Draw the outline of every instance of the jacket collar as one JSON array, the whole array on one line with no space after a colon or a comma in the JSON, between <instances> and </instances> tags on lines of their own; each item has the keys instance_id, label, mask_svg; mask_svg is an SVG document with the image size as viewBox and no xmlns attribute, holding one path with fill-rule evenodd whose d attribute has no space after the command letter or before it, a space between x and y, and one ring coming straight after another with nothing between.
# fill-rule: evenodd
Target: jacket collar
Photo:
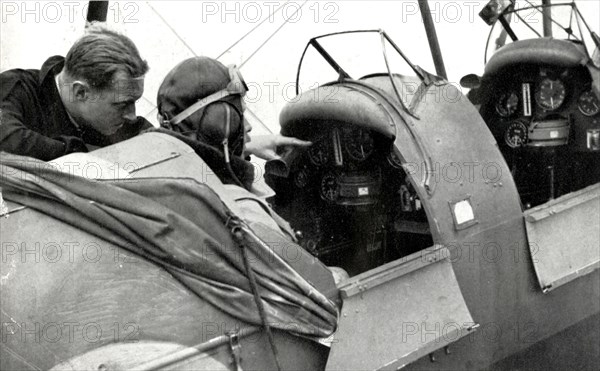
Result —
<instances>
[{"instance_id":1,"label":"jacket collar","mask_svg":"<svg viewBox=\"0 0 600 371\"><path fill-rule=\"evenodd\" d=\"M39 82L41 86L44 83L46 79L50 77L52 78L61 71L64 65L65 58L61 56L52 56L45 61L40 70L39 75Z\"/></svg>"}]
</instances>

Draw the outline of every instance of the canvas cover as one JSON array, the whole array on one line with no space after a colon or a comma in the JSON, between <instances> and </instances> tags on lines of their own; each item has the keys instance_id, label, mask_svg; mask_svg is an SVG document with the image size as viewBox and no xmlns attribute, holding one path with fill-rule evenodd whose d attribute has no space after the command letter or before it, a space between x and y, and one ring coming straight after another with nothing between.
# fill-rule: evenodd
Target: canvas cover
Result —
<instances>
[{"instance_id":1,"label":"canvas cover","mask_svg":"<svg viewBox=\"0 0 600 371\"><path fill-rule=\"evenodd\" d=\"M53 168L43 161L2 153L0 160L0 186L4 198L30 207L103 239L115 245L138 254L163 267L198 296L238 319L256 325L262 324L247 276L240 247L233 239L226 225L229 218L235 217L211 188L192 179L158 178L139 178L126 180L96 181L63 173ZM265 243L245 243L270 326L310 337L325 337L335 331L338 316L336 305L305 279ZM291 244L282 233L269 233L269 244Z\"/></svg>"}]
</instances>

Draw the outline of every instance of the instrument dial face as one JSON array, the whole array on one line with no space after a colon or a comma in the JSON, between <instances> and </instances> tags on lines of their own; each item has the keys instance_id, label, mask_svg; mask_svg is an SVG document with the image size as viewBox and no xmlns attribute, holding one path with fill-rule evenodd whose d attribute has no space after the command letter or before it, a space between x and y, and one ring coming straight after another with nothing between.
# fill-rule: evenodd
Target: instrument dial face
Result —
<instances>
[{"instance_id":1,"label":"instrument dial face","mask_svg":"<svg viewBox=\"0 0 600 371\"><path fill-rule=\"evenodd\" d=\"M317 166L322 166L328 163L330 159L330 155L327 147L324 141L318 141L309 147L308 151L309 157L312 163Z\"/></svg>"},{"instance_id":2,"label":"instrument dial face","mask_svg":"<svg viewBox=\"0 0 600 371\"><path fill-rule=\"evenodd\" d=\"M560 107L564 101L566 96L566 89L564 83L558 79L552 79L547 77L542 80L538 87L536 94L536 100L539 106L547 110L554 110Z\"/></svg>"},{"instance_id":3,"label":"instrument dial face","mask_svg":"<svg viewBox=\"0 0 600 371\"><path fill-rule=\"evenodd\" d=\"M578 107L581 113L587 116L594 116L600 112L600 103L593 92L590 90L585 92L579 97L578 102Z\"/></svg>"},{"instance_id":4,"label":"instrument dial face","mask_svg":"<svg viewBox=\"0 0 600 371\"><path fill-rule=\"evenodd\" d=\"M347 151L351 158L357 161L362 161L366 159L373 153L374 149L374 140L368 129L356 129L346 133L345 139L345 147Z\"/></svg>"},{"instance_id":5,"label":"instrument dial face","mask_svg":"<svg viewBox=\"0 0 600 371\"><path fill-rule=\"evenodd\" d=\"M323 176L321 181L320 188L320 193L322 198L327 201L333 202L339 197L339 192L337 178L334 173L328 173Z\"/></svg>"},{"instance_id":6,"label":"instrument dial face","mask_svg":"<svg viewBox=\"0 0 600 371\"><path fill-rule=\"evenodd\" d=\"M526 143L527 137L527 127L524 123L516 121L510 124L505 133L505 140L508 146L512 148L516 148L521 147Z\"/></svg>"},{"instance_id":7,"label":"instrument dial face","mask_svg":"<svg viewBox=\"0 0 600 371\"><path fill-rule=\"evenodd\" d=\"M508 92L510 93L505 93L500 96L496 104L496 110L499 115L503 117L508 117L513 115L517 111L519 100L517 94L513 92Z\"/></svg>"}]
</instances>

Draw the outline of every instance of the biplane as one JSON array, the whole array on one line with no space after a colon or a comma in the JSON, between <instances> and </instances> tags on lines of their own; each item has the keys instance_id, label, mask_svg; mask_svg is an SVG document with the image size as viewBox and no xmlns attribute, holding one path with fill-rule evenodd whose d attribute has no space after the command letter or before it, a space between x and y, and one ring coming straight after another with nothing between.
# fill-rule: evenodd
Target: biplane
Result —
<instances>
[{"instance_id":1,"label":"biplane","mask_svg":"<svg viewBox=\"0 0 600 371\"><path fill-rule=\"evenodd\" d=\"M412 62L384 30L347 31L310 38L297 68L297 96L280 114L281 133L314 142L311 147L281 152L281 158L265 163L265 179L276 194L266 202L221 181L191 146L166 133L148 133L89 153L67 155L52 164L2 153L2 193L6 206L2 220L2 369L104 370L207 369L508 369L528 367L589 369L598 364L600 328L600 224L598 63L582 40L556 39L549 36L520 41L509 26L515 9L495 0L481 13L493 24L502 24L513 42L499 47L488 62L483 76L463 79L471 89L467 97L446 79L432 30L430 43L438 71L433 75ZM378 58L378 68L360 58ZM584 22L574 3L573 18ZM598 49L598 37L588 32Z\"/></svg>"}]
</instances>

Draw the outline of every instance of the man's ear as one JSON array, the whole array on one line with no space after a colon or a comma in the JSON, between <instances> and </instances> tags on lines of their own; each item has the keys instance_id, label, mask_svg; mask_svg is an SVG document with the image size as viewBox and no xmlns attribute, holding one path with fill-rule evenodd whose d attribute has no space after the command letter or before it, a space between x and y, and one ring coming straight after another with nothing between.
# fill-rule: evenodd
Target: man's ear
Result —
<instances>
[{"instance_id":1,"label":"man's ear","mask_svg":"<svg viewBox=\"0 0 600 371\"><path fill-rule=\"evenodd\" d=\"M77 102L82 102L87 100L90 96L90 89L89 85L85 82L79 81L74 81L72 84L72 96L74 101Z\"/></svg>"}]
</instances>

